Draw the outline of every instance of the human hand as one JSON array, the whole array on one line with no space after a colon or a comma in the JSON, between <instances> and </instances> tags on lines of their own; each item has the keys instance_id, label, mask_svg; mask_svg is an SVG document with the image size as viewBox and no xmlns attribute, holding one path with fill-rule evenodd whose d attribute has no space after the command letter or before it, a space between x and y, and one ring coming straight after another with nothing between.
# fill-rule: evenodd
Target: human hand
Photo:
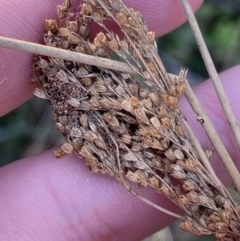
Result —
<instances>
[{"instance_id":1,"label":"human hand","mask_svg":"<svg viewBox=\"0 0 240 241\"><path fill-rule=\"evenodd\" d=\"M119 184L113 178L95 175L89 172L81 159L71 156L67 156L59 160L54 159L52 150L45 153L13 163L0 169L0 206L1 210L0 227L0 234L1 240L115 240L139 240L173 222L171 217L161 213L138 200L129 193ZM23 0L19 2L10 0L0 4L0 31L1 35L34 42L41 42L44 29L44 18L57 18L55 11L55 6L63 1L37 1ZM32 97L34 86L30 83L32 58L31 54L10 50L0 49L0 104L0 116L5 114ZM165 1L149 1L146 7L146 1L138 1L128 1L128 4L141 11L151 30L155 30L157 36L163 35L178 26L186 19L180 3L173 0ZM215 124L218 132L222 134L225 143L233 158L237 161L237 152L228 127L210 83L206 82L196 88L195 91L205 109ZM237 118L240 119L240 113L238 109L240 98L236 90L239 84L238 79L240 72L240 67L235 67L221 74L221 78ZM189 120L195 128L199 138L205 148L210 145L191 112L186 100L182 99L182 105ZM178 212L177 208L161 195L148 190L141 190L141 193L165 208ZM226 183L230 183L228 177L222 172L223 168L220 164L216 165L216 159L214 159L215 169ZM191 0L195 10L200 6L201 1Z\"/></svg>"}]
</instances>

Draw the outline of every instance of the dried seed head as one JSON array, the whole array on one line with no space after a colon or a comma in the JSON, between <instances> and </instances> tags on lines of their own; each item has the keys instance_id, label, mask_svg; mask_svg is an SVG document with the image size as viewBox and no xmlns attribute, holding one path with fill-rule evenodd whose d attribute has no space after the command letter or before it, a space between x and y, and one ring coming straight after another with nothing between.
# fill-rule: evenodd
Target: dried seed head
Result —
<instances>
[{"instance_id":1,"label":"dried seed head","mask_svg":"<svg viewBox=\"0 0 240 241\"><path fill-rule=\"evenodd\" d=\"M152 102L150 98L146 98L148 99L144 99L142 102L143 105L146 109L151 110L152 110Z\"/></svg>"},{"instance_id":2,"label":"dried seed head","mask_svg":"<svg viewBox=\"0 0 240 241\"><path fill-rule=\"evenodd\" d=\"M119 123L118 119L113 115L109 113L105 113L103 116L103 118L110 126L114 128L118 128L120 124Z\"/></svg>"},{"instance_id":3,"label":"dried seed head","mask_svg":"<svg viewBox=\"0 0 240 241\"><path fill-rule=\"evenodd\" d=\"M159 107L160 103L160 98L158 94L158 92L153 92L149 94L149 96L151 100L156 107Z\"/></svg>"},{"instance_id":4,"label":"dried seed head","mask_svg":"<svg viewBox=\"0 0 240 241\"><path fill-rule=\"evenodd\" d=\"M72 34L69 34L68 39L68 43L71 44L78 44L80 42L80 38L76 35Z\"/></svg>"}]
</instances>

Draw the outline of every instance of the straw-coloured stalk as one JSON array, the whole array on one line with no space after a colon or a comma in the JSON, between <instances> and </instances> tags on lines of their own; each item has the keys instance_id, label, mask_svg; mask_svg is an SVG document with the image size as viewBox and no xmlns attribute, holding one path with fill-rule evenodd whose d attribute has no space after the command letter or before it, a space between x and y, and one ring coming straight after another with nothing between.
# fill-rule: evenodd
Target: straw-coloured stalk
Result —
<instances>
[{"instance_id":1,"label":"straw-coloured stalk","mask_svg":"<svg viewBox=\"0 0 240 241\"><path fill-rule=\"evenodd\" d=\"M68 59L48 58L41 56L36 56L34 60L34 69L36 73L34 81L43 85L43 89L35 89L35 95L49 101L53 108L53 117L56 123L56 129L65 136L66 141L62 146L61 150L55 152L55 156L60 158L67 154L74 154L84 157L86 164L93 173L107 174L116 178L133 194L152 205L149 201L141 197L131 186L132 181L143 187L150 186L158 192L163 194L180 207L186 214L185 220L181 225L182 230L192 232L199 235L204 234L214 234L219 241L239 240L240 236L239 207L233 202L206 163L207 156L203 154L198 142L193 137L189 128L190 138L188 138L185 128L186 123L178 103L179 98L184 92L186 88L186 70L181 70L179 76L172 78L168 75L154 47L154 33L149 31L140 13L132 9L127 9L120 0L111 1L107 0L87 0L81 7L80 11L76 13L69 13L72 1L66 0L64 4L57 6L58 14L61 20L60 26L55 20L46 20L46 26L47 30L44 36L46 46L67 50L71 54L78 53L109 59L107 50L111 49L121 57L142 77L147 88L142 88L134 77L128 73L110 69L102 66L95 61L93 66L83 61L73 61ZM113 20L125 35L123 40L105 26L105 20ZM89 38L89 25L92 21L98 24L104 29L97 34L92 42Z\"/></svg>"}]
</instances>

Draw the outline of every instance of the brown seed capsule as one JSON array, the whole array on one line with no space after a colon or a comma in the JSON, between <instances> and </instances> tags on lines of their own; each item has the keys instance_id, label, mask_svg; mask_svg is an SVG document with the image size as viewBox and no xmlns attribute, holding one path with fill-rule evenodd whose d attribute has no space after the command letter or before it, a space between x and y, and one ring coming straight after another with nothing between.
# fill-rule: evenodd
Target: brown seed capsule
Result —
<instances>
[{"instance_id":1,"label":"brown seed capsule","mask_svg":"<svg viewBox=\"0 0 240 241\"><path fill-rule=\"evenodd\" d=\"M71 44L78 44L80 41L79 37L73 34L70 34L68 37L68 42Z\"/></svg>"},{"instance_id":2,"label":"brown seed capsule","mask_svg":"<svg viewBox=\"0 0 240 241\"><path fill-rule=\"evenodd\" d=\"M183 186L182 186L185 191L189 191L196 190L197 189L196 185L191 181L187 180L183 183Z\"/></svg>"},{"instance_id":3,"label":"brown seed capsule","mask_svg":"<svg viewBox=\"0 0 240 241\"><path fill-rule=\"evenodd\" d=\"M62 148L62 149L65 153L70 154L74 152L74 149L72 145L68 143L64 143L61 148Z\"/></svg>"},{"instance_id":4,"label":"brown seed capsule","mask_svg":"<svg viewBox=\"0 0 240 241\"><path fill-rule=\"evenodd\" d=\"M71 21L67 22L67 28L72 31L76 33L78 30L78 25L77 21Z\"/></svg>"},{"instance_id":5,"label":"brown seed capsule","mask_svg":"<svg viewBox=\"0 0 240 241\"><path fill-rule=\"evenodd\" d=\"M116 16L116 18L118 22L121 26L125 26L128 22L126 14L122 12L119 12Z\"/></svg>"},{"instance_id":6,"label":"brown seed capsule","mask_svg":"<svg viewBox=\"0 0 240 241\"><path fill-rule=\"evenodd\" d=\"M122 141L126 144L131 144L132 140L131 139L131 135L127 134L123 134L121 137Z\"/></svg>"},{"instance_id":7,"label":"brown seed capsule","mask_svg":"<svg viewBox=\"0 0 240 241\"><path fill-rule=\"evenodd\" d=\"M120 124L119 123L118 119L113 115L109 113L105 113L103 116L103 118L110 126L114 128L118 128Z\"/></svg>"},{"instance_id":8,"label":"brown seed capsule","mask_svg":"<svg viewBox=\"0 0 240 241\"><path fill-rule=\"evenodd\" d=\"M226 198L225 199L222 195L218 194L217 194L214 199L215 199L215 200L219 205L223 206L225 204Z\"/></svg>"},{"instance_id":9,"label":"brown seed capsule","mask_svg":"<svg viewBox=\"0 0 240 241\"><path fill-rule=\"evenodd\" d=\"M74 98L69 98L71 99L67 100L68 104L72 106L77 108L81 106L80 102L76 99Z\"/></svg>"},{"instance_id":10,"label":"brown seed capsule","mask_svg":"<svg viewBox=\"0 0 240 241\"><path fill-rule=\"evenodd\" d=\"M156 107L159 107L160 103L160 98L158 94L158 92L153 92L149 94L149 96L151 100Z\"/></svg>"},{"instance_id":11,"label":"brown seed capsule","mask_svg":"<svg viewBox=\"0 0 240 241\"><path fill-rule=\"evenodd\" d=\"M161 128L161 124L158 118L154 116L154 117L151 118L150 121L152 124L156 129L160 129Z\"/></svg>"},{"instance_id":12,"label":"brown seed capsule","mask_svg":"<svg viewBox=\"0 0 240 241\"><path fill-rule=\"evenodd\" d=\"M184 159L184 155L183 154L180 150L175 150L174 152L174 156L179 160L180 160Z\"/></svg>"},{"instance_id":13,"label":"brown seed capsule","mask_svg":"<svg viewBox=\"0 0 240 241\"><path fill-rule=\"evenodd\" d=\"M126 175L126 178L135 183L137 183L138 179L137 180L137 175L131 171L129 169Z\"/></svg>"},{"instance_id":14,"label":"brown seed capsule","mask_svg":"<svg viewBox=\"0 0 240 241\"><path fill-rule=\"evenodd\" d=\"M65 156L67 154L62 150L58 150L54 151L54 156L57 158L61 158Z\"/></svg>"},{"instance_id":15,"label":"brown seed capsule","mask_svg":"<svg viewBox=\"0 0 240 241\"><path fill-rule=\"evenodd\" d=\"M153 176L149 178L148 181L149 185L150 185L157 189L160 187L159 180L157 177Z\"/></svg>"},{"instance_id":16,"label":"brown seed capsule","mask_svg":"<svg viewBox=\"0 0 240 241\"><path fill-rule=\"evenodd\" d=\"M121 104L122 108L127 111L131 113L133 112L133 107L129 101L127 100L123 100Z\"/></svg>"},{"instance_id":17,"label":"brown seed capsule","mask_svg":"<svg viewBox=\"0 0 240 241\"><path fill-rule=\"evenodd\" d=\"M84 134L84 138L89 141L90 141L90 142L98 139L98 135L94 132L89 130L90 131L86 131Z\"/></svg>"},{"instance_id":18,"label":"brown seed capsule","mask_svg":"<svg viewBox=\"0 0 240 241\"><path fill-rule=\"evenodd\" d=\"M155 157L151 160L152 162L152 163L156 168L161 169L162 167L162 162L160 158L159 157Z\"/></svg>"},{"instance_id":19,"label":"brown seed capsule","mask_svg":"<svg viewBox=\"0 0 240 241\"><path fill-rule=\"evenodd\" d=\"M35 97L36 96L37 98L46 99L47 99L46 95L44 91L38 88L36 88L33 93Z\"/></svg>"},{"instance_id":20,"label":"brown seed capsule","mask_svg":"<svg viewBox=\"0 0 240 241\"><path fill-rule=\"evenodd\" d=\"M60 5L57 5L57 12L60 19L62 19L66 18L68 9L64 6Z\"/></svg>"},{"instance_id":21,"label":"brown seed capsule","mask_svg":"<svg viewBox=\"0 0 240 241\"><path fill-rule=\"evenodd\" d=\"M108 43L111 49L112 48L114 50L118 50L119 49L119 45L117 40L115 38L110 41Z\"/></svg>"},{"instance_id":22,"label":"brown seed capsule","mask_svg":"<svg viewBox=\"0 0 240 241\"><path fill-rule=\"evenodd\" d=\"M65 130L64 125L63 126L60 122L56 122L58 123L55 123L55 127L58 132L62 134L65 134Z\"/></svg>"},{"instance_id":23,"label":"brown seed capsule","mask_svg":"<svg viewBox=\"0 0 240 241\"><path fill-rule=\"evenodd\" d=\"M70 135L73 137L78 137L78 138L82 137L83 134L82 133L80 129L75 127L74 126L71 130Z\"/></svg>"},{"instance_id":24,"label":"brown seed capsule","mask_svg":"<svg viewBox=\"0 0 240 241\"><path fill-rule=\"evenodd\" d=\"M84 129L88 129L88 118L87 114L83 114L80 116L80 120L79 118L81 125L82 125Z\"/></svg>"},{"instance_id":25,"label":"brown seed capsule","mask_svg":"<svg viewBox=\"0 0 240 241\"><path fill-rule=\"evenodd\" d=\"M171 129L172 126L171 121L168 117L163 117L162 119L161 117L161 122L164 127L168 129Z\"/></svg>"},{"instance_id":26,"label":"brown seed capsule","mask_svg":"<svg viewBox=\"0 0 240 241\"><path fill-rule=\"evenodd\" d=\"M147 38L150 44L154 44L155 40L155 32L149 31L151 32L147 32Z\"/></svg>"}]
</instances>

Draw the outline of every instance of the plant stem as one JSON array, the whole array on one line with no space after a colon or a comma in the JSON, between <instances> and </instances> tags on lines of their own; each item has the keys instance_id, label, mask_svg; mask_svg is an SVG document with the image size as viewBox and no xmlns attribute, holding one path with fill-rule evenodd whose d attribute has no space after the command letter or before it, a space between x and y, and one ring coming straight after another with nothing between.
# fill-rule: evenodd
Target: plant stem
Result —
<instances>
[{"instance_id":1,"label":"plant stem","mask_svg":"<svg viewBox=\"0 0 240 241\"><path fill-rule=\"evenodd\" d=\"M100 67L129 73L134 74L136 73L130 66L125 63L117 61L107 59L85 54L73 52L71 51L43 45L14 39L4 37L0 36L0 47L4 47L8 48L21 50L40 55L52 57L76 62L80 62L82 63Z\"/></svg>"},{"instance_id":2,"label":"plant stem","mask_svg":"<svg viewBox=\"0 0 240 241\"><path fill-rule=\"evenodd\" d=\"M240 130L235 117L233 113L229 102L225 93L217 72L211 57L204 40L197 22L188 0L181 0L185 10L190 25L193 32L200 51L206 67L213 84L218 97L225 114L231 129L236 141L239 148L240 150Z\"/></svg>"},{"instance_id":3,"label":"plant stem","mask_svg":"<svg viewBox=\"0 0 240 241\"><path fill-rule=\"evenodd\" d=\"M215 149L222 161L230 175L231 176L237 190L240 194L240 184L239 179L240 181L240 175L235 165L218 135L206 114L204 112L198 100L190 86L187 81L186 86L185 95L192 108L199 118L207 134Z\"/></svg>"}]
</instances>

